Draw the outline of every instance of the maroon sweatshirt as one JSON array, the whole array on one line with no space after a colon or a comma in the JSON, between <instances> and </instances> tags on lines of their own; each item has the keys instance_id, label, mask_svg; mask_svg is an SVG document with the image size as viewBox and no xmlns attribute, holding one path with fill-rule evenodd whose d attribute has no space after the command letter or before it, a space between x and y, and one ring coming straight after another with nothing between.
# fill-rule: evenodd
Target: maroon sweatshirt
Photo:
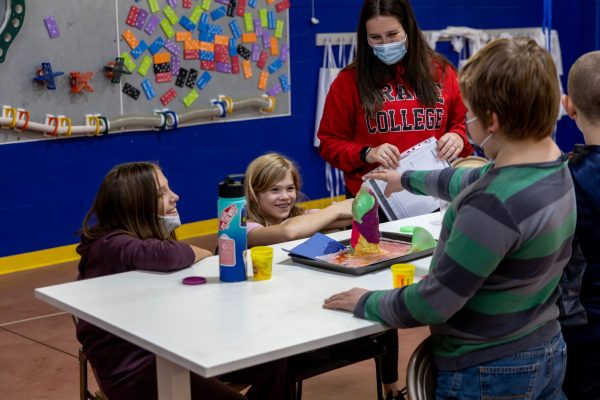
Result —
<instances>
[{"instance_id":1,"label":"maroon sweatshirt","mask_svg":"<svg viewBox=\"0 0 600 400\"><path fill-rule=\"evenodd\" d=\"M155 355L143 349L80 319L77 326L77 337L96 372L101 387L110 400L127 399L153 399L157 398ZM141 240L120 232L112 232L88 244L80 244L76 251L82 256L79 265L79 279L86 279L135 270L141 270L165 272L180 270L193 264L195 257L190 246L181 242L153 239Z\"/></svg>"}]
</instances>

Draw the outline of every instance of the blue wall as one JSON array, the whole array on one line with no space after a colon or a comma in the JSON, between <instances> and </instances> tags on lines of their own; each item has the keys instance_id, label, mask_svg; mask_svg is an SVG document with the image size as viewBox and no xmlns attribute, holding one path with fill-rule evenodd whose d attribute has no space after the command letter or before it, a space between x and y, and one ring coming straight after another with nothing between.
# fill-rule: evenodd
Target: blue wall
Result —
<instances>
[{"instance_id":1,"label":"blue wall","mask_svg":"<svg viewBox=\"0 0 600 400\"><path fill-rule=\"evenodd\" d=\"M322 49L314 46L316 33L354 31L362 0L316 0L316 15L321 23L317 25L310 25L310 0L294 0L290 15L291 49L292 116L254 121L205 125L165 132L128 133L96 138L83 138L0 145L0 257L76 243L78 239L75 234L105 173L115 164L135 160L154 160L161 164L173 188L181 197L178 207L184 223L216 218L216 184L228 173L243 172L248 162L258 155L270 150L284 153L299 162L305 182L304 191L311 199L326 197L323 162L312 145L317 73L322 61ZM489 0L484 2L472 0L421 0L413 1L421 29L442 29L449 25L490 28L541 26L543 0ZM553 27L558 29L562 46L565 72L579 55L598 48L597 15L600 0L554 1ZM558 142L564 150L582 139L572 122L564 118L558 125Z\"/></svg>"}]
</instances>

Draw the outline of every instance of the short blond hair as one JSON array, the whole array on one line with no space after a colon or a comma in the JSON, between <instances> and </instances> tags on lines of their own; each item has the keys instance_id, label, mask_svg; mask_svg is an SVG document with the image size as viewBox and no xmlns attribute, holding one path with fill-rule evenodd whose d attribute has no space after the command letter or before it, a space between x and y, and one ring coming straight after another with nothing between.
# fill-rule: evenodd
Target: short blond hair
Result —
<instances>
[{"instance_id":1,"label":"short blond hair","mask_svg":"<svg viewBox=\"0 0 600 400\"><path fill-rule=\"evenodd\" d=\"M291 173L292 179L298 194L297 199L300 197L301 183L301 179L297 165L291 160L278 153L268 153L253 160L246 169L244 181L246 197L247 197L247 219L267 226L268 222L261 210L258 198L258 194L265 192L278 182L284 179L287 173ZM304 213L304 209L294 204L290 213L289 217L293 217Z\"/></svg>"},{"instance_id":2,"label":"short blond hair","mask_svg":"<svg viewBox=\"0 0 600 400\"><path fill-rule=\"evenodd\" d=\"M578 58L571 68L568 77L568 93L578 112L591 122L595 124L600 122L600 51L594 51L585 54Z\"/></svg>"},{"instance_id":3,"label":"short blond hair","mask_svg":"<svg viewBox=\"0 0 600 400\"><path fill-rule=\"evenodd\" d=\"M550 53L538 45L535 41L525 38L515 38L513 39L498 39L489 43L468 60L459 74L460 89L465 100L469 105L472 112L482 121L489 124L492 112L497 114L502 132L508 137L515 139L535 139L540 140L551 135L558 116L560 103L560 88L555 65Z\"/></svg>"}]
</instances>

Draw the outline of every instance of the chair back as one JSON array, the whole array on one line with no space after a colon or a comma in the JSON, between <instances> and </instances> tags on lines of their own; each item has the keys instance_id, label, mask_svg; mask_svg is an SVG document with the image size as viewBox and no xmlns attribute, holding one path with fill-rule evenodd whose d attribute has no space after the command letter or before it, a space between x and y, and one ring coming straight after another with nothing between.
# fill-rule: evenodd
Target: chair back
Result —
<instances>
[{"instance_id":1,"label":"chair back","mask_svg":"<svg viewBox=\"0 0 600 400\"><path fill-rule=\"evenodd\" d=\"M79 368L80 394L80 400L108 400L101 388L94 394L91 393L88 388L88 361L87 357L84 352L82 347L80 347L78 352ZM96 372L93 366L90 364L93 373L99 387L99 380L97 379ZM72 319L76 327L79 319L76 316L72 315Z\"/></svg>"},{"instance_id":2,"label":"chair back","mask_svg":"<svg viewBox=\"0 0 600 400\"><path fill-rule=\"evenodd\" d=\"M452 167L456 168L460 167L471 168L478 168L483 166L491 162L487 159L482 157L476 156L468 156L464 158L458 158L451 163Z\"/></svg>"},{"instance_id":3,"label":"chair back","mask_svg":"<svg viewBox=\"0 0 600 400\"><path fill-rule=\"evenodd\" d=\"M407 375L407 386L408 398L411 400L434 400L437 376L437 370L434 363L433 356L431 338L429 337L419 344L419 345L412 354L408 362Z\"/></svg>"}]
</instances>

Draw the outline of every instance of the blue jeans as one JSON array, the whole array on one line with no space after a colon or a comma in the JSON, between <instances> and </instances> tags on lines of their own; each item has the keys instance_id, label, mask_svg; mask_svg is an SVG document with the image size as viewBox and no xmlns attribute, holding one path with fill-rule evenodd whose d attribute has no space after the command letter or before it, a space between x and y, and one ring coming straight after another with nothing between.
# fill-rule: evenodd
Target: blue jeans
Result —
<instances>
[{"instance_id":1,"label":"blue jeans","mask_svg":"<svg viewBox=\"0 0 600 400\"><path fill-rule=\"evenodd\" d=\"M566 399L561 389L566 367L566 345L560 332L546 343L506 357L482 364L455 371L439 371L437 380L436 399L489 399L499 400L504 399L518 400L533 399Z\"/></svg>"}]
</instances>

